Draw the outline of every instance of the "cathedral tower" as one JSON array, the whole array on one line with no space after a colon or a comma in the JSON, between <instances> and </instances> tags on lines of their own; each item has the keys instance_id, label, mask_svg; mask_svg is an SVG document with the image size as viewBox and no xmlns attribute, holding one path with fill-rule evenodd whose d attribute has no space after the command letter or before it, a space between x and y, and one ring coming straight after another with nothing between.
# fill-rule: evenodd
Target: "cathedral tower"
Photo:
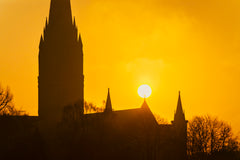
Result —
<instances>
[{"instance_id":1,"label":"cathedral tower","mask_svg":"<svg viewBox=\"0 0 240 160\"><path fill-rule=\"evenodd\" d=\"M51 3L49 16L49 20L46 19L46 25L45 23L44 33L41 37L39 48L39 66L38 89L38 104L39 106L38 111L40 119L43 122L51 123L55 124L61 120L64 106L69 105L78 104L80 113L83 113L84 92L83 59L82 43L80 35L78 35L75 19L72 21L72 17L70 0L51 0Z\"/></svg>"}]
</instances>

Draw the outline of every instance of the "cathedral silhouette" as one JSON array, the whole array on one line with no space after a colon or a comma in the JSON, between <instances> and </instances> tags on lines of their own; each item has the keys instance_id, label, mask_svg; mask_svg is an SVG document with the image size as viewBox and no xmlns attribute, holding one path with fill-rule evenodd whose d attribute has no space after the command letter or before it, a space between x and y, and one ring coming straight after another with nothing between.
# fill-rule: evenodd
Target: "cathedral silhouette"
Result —
<instances>
[{"instance_id":1,"label":"cathedral silhouette","mask_svg":"<svg viewBox=\"0 0 240 160\"><path fill-rule=\"evenodd\" d=\"M104 111L99 113L84 114L84 87L82 39L77 29L76 23L72 16L70 0L51 0L49 17L46 21L43 35L41 36L39 48L39 73L38 82L39 108L39 116L30 116L0 117L0 125L7 128L5 132L0 133L0 135L9 137L5 141L11 141L11 147L2 153L4 159L12 158L37 159L54 159L58 160L62 159L97 160L183 160L187 159L187 151L186 147L187 139L187 122L183 111L180 94L178 100L177 107L172 124L158 124L154 116L145 100L141 107L134 109L121 110L113 111L109 89ZM17 155L8 154L16 150Z\"/></svg>"}]
</instances>

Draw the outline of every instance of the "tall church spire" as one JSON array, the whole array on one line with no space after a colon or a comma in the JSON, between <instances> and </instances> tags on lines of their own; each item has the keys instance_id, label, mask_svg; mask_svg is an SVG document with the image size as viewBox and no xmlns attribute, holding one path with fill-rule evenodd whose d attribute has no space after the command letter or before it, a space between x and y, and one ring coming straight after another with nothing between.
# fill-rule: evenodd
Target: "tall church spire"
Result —
<instances>
[{"instance_id":1,"label":"tall church spire","mask_svg":"<svg viewBox=\"0 0 240 160\"><path fill-rule=\"evenodd\" d=\"M112 111L112 107L110 95L110 90L108 87L108 93L107 97L106 106L104 112L111 112Z\"/></svg>"},{"instance_id":2,"label":"tall church spire","mask_svg":"<svg viewBox=\"0 0 240 160\"><path fill-rule=\"evenodd\" d=\"M52 123L56 124L61 120L63 113L63 107L70 105L78 104L79 110L83 111L84 99L84 86L83 63L83 54L81 38L76 26L76 23L73 23L71 9L70 0L51 0L51 4L50 8L49 19L45 24L44 33L40 40L39 51L39 75L38 79L39 95L39 116L42 122L46 124Z\"/></svg>"},{"instance_id":3,"label":"tall church spire","mask_svg":"<svg viewBox=\"0 0 240 160\"><path fill-rule=\"evenodd\" d=\"M50 10L49 15L49 23L55 23L62 24L66 25L66 23L71 24L72 24L72 16L70 0L51 0Z\"/></svg>"}]
</instances>

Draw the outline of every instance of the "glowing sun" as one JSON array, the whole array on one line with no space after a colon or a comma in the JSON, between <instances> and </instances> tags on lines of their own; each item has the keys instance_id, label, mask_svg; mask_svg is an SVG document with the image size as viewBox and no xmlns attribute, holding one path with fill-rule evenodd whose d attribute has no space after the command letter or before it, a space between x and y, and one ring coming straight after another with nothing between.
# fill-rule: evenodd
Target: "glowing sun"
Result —
<instances>
[{"instance_id":1,"label":"glowing sun","mask_svg":"<svg viewBox=\"0 0 240 160\"><path fill-rule=\"evenodd\" d=\"M150 86L146 85L141 85L138 89L138 93L140 97L145 98L147 98L151 95L152 91Z\"/></svg>"}]
</instances>

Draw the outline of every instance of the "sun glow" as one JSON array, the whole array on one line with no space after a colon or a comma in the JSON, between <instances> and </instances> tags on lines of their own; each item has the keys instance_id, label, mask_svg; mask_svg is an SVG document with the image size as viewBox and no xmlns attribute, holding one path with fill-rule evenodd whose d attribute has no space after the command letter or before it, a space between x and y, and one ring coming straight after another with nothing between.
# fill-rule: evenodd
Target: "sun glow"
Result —
<instances>
[{"instance_id":1,"label":"sun glow","mask_svg":"<svg viewBox=\"0 0 240 160\"><path fill-rule=\"evenodd\" d=\"M151 95L152 91L150 86L148 85L142 85L138 88L138 92L139 96L143 98L147 98Z\"/></svg>"}]
</instances>

